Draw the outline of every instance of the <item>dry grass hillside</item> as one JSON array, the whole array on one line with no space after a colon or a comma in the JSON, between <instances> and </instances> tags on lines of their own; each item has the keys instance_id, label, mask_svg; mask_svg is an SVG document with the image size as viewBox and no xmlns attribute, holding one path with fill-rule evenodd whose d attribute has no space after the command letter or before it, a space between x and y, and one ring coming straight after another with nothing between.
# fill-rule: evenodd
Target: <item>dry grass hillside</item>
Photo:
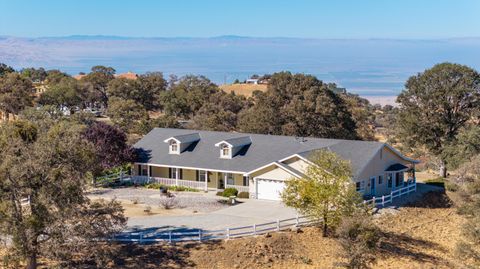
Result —
<instances>
[{"instance_id":1,"label":"dry grass hillside","mask_svg":"<svg viewBox=\"0 0 480 269\"><path fill-rule=\"evenodd\" d=\"M238 95L243 95L247 97L251 97L253 92L258 90L264 92L267 90L267 85L263 84L225 84L220 86L220 88L224 91L228 93L233 92Z\"/></svg>"}]
</instances>

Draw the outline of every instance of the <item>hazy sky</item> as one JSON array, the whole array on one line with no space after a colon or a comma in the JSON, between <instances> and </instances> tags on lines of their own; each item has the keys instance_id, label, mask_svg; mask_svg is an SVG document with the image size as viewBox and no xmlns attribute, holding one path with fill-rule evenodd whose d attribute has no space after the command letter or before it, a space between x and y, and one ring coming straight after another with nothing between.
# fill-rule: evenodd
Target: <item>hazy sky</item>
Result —
<instances>
[{"instance_id":1,"label":"hazy sky","mask_svg":"<svg viewBox=\"0 0 480 269\"><path fill-rule=\"evenodd\" d=\"M480 0L331 0L327 1L315 0L235 0L95 0L0 0L0 35L32 37L76 35L108 35L146 37L175 37L179 36L198 37L207 37L223 35L234 35L268 37L276 36L289 37L333 38L439 38L480 36Z\"/></svg>"}]
</instances>

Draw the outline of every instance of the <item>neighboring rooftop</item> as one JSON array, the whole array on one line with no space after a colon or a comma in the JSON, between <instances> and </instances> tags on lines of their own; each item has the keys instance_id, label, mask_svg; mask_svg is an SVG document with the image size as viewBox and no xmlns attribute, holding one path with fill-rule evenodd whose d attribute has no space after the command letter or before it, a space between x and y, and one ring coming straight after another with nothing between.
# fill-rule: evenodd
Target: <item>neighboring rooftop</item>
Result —
<instances>
[{"instance_id":1,"label":"neighboring rooftop","mask_svg":"<svg viewBox=\"0 0 480 269\"><path fill-rule=\"evenodd\" d=\"M355 175L360 171L379 150L383 148L385 144L380 142L332 139L312 138L299 139L291 136L284 136L207 131L183 129L155 128L133 146L138 149L140 156L138 162L142 163L159 164L171 166L189 167L245 173L266 165L296 154L306 158L315 150L322 149L328 149L336 153L342 158L350 161ZM200 139L193 148L178 155L168 154L168 144L162 142L171 137L180 137L197 133ZM214 145L222 141L235 141L244 140L248 136L252 143L232 159L225 159L219 158L219 149Z\"/></svg>"}]
</instances>

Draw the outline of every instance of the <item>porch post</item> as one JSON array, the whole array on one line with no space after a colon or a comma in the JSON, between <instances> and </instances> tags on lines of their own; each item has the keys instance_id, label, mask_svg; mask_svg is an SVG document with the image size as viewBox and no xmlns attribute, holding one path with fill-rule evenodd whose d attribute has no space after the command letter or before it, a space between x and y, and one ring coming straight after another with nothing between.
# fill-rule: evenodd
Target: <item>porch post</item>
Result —
<instances>
[{"instance_id":1,"label":"porch post","mask_svg":"<svg viewBox=\"0 0 480 269\"><path fill-rule=\"evenodd\" d=\"M176 169L175 178L175 185L178 186L179 172L179 168L174 168Z\"/></svg>"},{"instance_id":2,"label":"porch post","mask_svg":"<svg viewBox=\"0 0 480 269\"><path fill-rule=\"evenodd\" d=\"M147 165L147 183L151 182L150 181L150 167L151 166Z\"/></svg>"},{"instance_id":3,"label":"porch post","mask_svg":"<svg viewBox=\"0 0 480 269\"><path fill-rule=\"evenodd\" d=\"M209 171L205 170L205 192L209 191L208 190L208 172Z\"/></svg>"}]
</instances>

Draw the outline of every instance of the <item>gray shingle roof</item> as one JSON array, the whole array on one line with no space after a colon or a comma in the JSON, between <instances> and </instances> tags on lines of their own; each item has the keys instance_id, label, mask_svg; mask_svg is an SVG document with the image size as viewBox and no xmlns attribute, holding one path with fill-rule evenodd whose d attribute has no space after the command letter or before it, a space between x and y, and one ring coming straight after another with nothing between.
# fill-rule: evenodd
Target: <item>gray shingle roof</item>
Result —
<instances>
[{"instance_id":1,"label":"gray shingle roof","mask_svg":"<svg viewBox=\"0 0 480 269\"><path fill-rule=\"evenodd\" d=\"M402 164L398 163L395 164L391 165L384 171L386 171L390 172L403 170L405 169L408 169L408 167Z\"/></svg>"},{"instance_id":2,"label":"gray shingle roof","mask_svg":"<svg viewBox=\"0 0 480 269\"><path fill-rule=\"evenodd\" d=\"M207 131L183 129L155 128L133 146L141 153L137 162L165 165L237 172L245 173L266 165L296 154L307 158L313 150L328 149L336 153L341 157L351 162L354 174L357 175L360 171L385 144L379 142L315 138L305 138L303 141L290 136L283 136ZM220 159L220 149L214 145L224 140L240 138L248 136L251 140L251 144L243 147L237 155L231 159ZM192 145L182 153L178 155L168 153L168 145L162 141L170 137L186 135L187 134L198 133L200 140Z\"/></svg>"},{"instance_id":3,"label":"gray shingle roof","mask_svg":"<svg viewBox=\"0 0 480 269\"><path fill-rule=\"evenodd\" d=\"M248 145L250 145L252 141L251 140L250 136L245 136L241 137L233 138L222 140L225 142L229 144L233 147L238 147Z\"/></svg>"},{"instance_id":4,"label":"gray shingle roof","mask_svg":"<svg viewBox=\"0 0 480 269\"><path fill-rule=\"evenodd\" d=\"M177 140L181 143L190 143L195 142L200 140L200 136L198 132L194 132L196 133L191 133L187 134L177 135L169 137L168 137L165 139L172 138L173 138Z\"/></svg>"}]
</instances>

